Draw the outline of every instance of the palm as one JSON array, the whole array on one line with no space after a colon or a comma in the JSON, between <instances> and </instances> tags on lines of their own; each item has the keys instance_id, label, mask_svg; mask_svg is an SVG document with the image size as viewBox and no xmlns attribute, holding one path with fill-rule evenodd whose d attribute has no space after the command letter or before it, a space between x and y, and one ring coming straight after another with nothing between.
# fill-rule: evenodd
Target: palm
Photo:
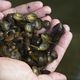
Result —
<instances>
[{"instance_id":1,"label":"palm","mask_svg":"<svg viewBox=\"0 0 80 80\"><path fill-rule=\"evenodd\" d=\"M0 58L0 80L7 80L5 79L10 80L61 80L66 78L62 75L58 73L54 72L56 68L60 62L70 42L72 38L72 35L68 26L66 25L64 25L65 31L65 33L61 38L59 42L55 48L55 49L58 54L58 59L53 62L46 67L46 69L52 72L50 75L41 75L37 76L34 74L29 66L23 62L20 61L7 58ZM44 6L44 8L42 2L32 2L30 3L19 6L15 7L16 8L11 8L7 10L5 10L5 7L2 11L1 9L0 17L1 19L6 15L9 13L11 13L18 12L23 14L31 12L33 12L37 14L39 18L41 18L43 20L47 20L51 22L52 26L54 26L59 23L61 22L57 19L53 19L53 21L50 16L46 16L46 14L50 14L51 12L51 8L47 6ZM44 32L44 29L40 31L37 33ZM9 5L8 9L10 7ZM3 11L4 10L6 11ZM52 30L52 27L51 28Z\"/></svg>"}]
</instances>

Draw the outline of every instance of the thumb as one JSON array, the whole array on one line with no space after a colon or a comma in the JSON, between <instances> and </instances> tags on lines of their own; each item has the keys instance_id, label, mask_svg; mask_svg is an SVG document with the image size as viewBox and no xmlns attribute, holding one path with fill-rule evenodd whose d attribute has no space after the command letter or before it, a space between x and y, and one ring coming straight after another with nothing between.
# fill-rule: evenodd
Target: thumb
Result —
<instances>
[{"instance_id":1,"label":"thumb","mask_svg":"<svg viewBox=\"0 0 80 80\"><path fill-rule=\"evenodd\" d=\"M34 75L30 67L25 63L21 61L8 58L1 57L0 60L0 80L37 80L37 78L35 74Z\"/></svg>"},{"instance_id":2,"label":"thumb","mask_svg":"<svg viewBox=\"0 0 80 80\"><path fill-rule=\"evenodd\" d=\"M65 76L62 74L55 72L53 73L52 73L49 75L39 75L38 78L40 80L67 80L66 76Z\"/></svg>"}]
</instances>

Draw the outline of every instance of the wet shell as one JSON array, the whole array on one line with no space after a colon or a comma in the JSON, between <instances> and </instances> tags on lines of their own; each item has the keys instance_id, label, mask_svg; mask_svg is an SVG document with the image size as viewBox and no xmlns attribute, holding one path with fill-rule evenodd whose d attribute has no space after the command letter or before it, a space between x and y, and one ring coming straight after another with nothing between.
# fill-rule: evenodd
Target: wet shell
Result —
<instances>
[{"instance_id":1,"label":"wet shell","mask_svg":"<svg viewBox=\"0 0 80 80\"><path fill-rule=\"evenodd\" d=\"M29 33L33 32L34 28L30 23L27 23L25 26L25 31L29 32Z\"/></svg>"},{"instance_id":2,"label":"wet shell","mask_svg":"<svg viewBox=\"0 0 80 80\"><path fill-rule=\"evenodd\" d=\"M21 59L21 55L19 51L17 50L19 49L14 49L11 53L10 51L11 57L11 58L16 59Z\"/></svg>"},{"instance_id":3,"label":"wet shell","mask_svg":"<svg viewBox=\"0 0 80 80\"><path fill-rule=\"evenodd\" d=\"M33 13L28 13L30 14L25 15L26 20L30 22L34 22L37 18L37 15Z\"/></svg>"},{"instance_id":4,"label":"wet shell","mask_svg":"<svg viewBox=\"0 0 80 80\"><path fill-rule=\"evenodd\" d=\"M4 21L0 23L2 31L6 31L10 29L10 24L6 21Z\"/></svg>"},{"instance_id":5,"label":"wet shell","mask_svg":"<svg viewBox=\"0 0 80 80\"><path fill-rule=\"evenodd\" d=\"M51 40L52 40L50 36L50 34L49 36L46 32L45 34L41 34L41 37L44 43L46 42L47 43L52 43Z\"/></svg>"},{"instance_id":6,"label":"wet shell","mask_svg":"<svg viewBox=\"0 0 80 80\"><path fill-rule=\"evenodd\" d=\"M32 42L30 43L36 46L41 46L39 45L43 42L42 41L41 37L34 35L36 36L33 36L30 42Z\"/></svg>"},{"instance_id":7,"label":"wet shell","mask_svg":"<svg viewBox=\"0 0 80 80\"><path fill-rule=\"evenodd\" d=\"M64 34L64 28L62 24L60 23L56 25L52 28L51 36L53 37L53 42L57 43L62 35Z\"/></svg>"},{"instance_id":8,"label":"wet shell","mask_svg":"<svg viewBox=\"0 0 80 80\"><path fill-rule=\"evenodd\" d=\"M56 51L52 50L49 50L47 54L48 61L50 64L53 60L57 59L58 56Z\"/></svg>"},{"instance_id":9,"label":"wet shell","mask_svg":"<svg viewBox=\"0 0 80 80\"><path fill-rule=\"evenodd\" d=\"M42 27L42 21L39 19L38 19L34 21L32 25L33 27L34 25L35 29L40 30Z\"/></svg>"},{"instance_id":10,"label":"wet shell","mask_svg":"<svg viewBox=\"0 0 80 80\"><path fill-rule=\"evenodd\" d=\"M49 44L47 43L43 43L39 46L38 50L43 51L47 50L49 48Z\"/></svg>"},{"instance_id":11,"label":"wet shell","mask_svg":"<svg viewBox=\"0 0 80 80\"><path fill-rule=\"evenodd\" d=\"M43 22L44 28L49 30L51 25L52 24L48 21L46 20L44 21Z\"/></svg>"},{"instance_id":12,"label":"wet shell","mask_svg":"<svg viewBox=\"0 0 80 80\"><path fill-rule=\"evenodd\" d=\"M3 20L9 22L10 26L10 27L14 26L15 23L13 19L13 13L11 14L9 14L3 18Z\"/></svg>"},{"instance_id":13,"label":"wet shell","mask_svg":"<svg viewBox=\"0 0 80 80\"><path fill-rule=\"evenodd\" d=\"M5 36L5 39L3 40L8 41L12 41L14 38L14 33L16 32L12 31L8 31L4 36Z\"/></svg>"},{"instance_id":14,"label":"wet shell","mask_svg":"<svg viewBox=\"0 0 80 80\"><path fill-rule=\"evenodd\" d=\"M39 75L39 71L37 67L35 66L32 67L33 72L37 75Z\"/></svg>"},{"instance_id":15,"label":"wet shell","mask_svg":"<svg viewBox=\"0 0 80 80\"><path fill-rule=\"evenodd\" d=\"M23 15L19 13L15 13L14 15L13 13L13 19L17 21L23 21L24 19Z\"/></svg>"}]
</instances>

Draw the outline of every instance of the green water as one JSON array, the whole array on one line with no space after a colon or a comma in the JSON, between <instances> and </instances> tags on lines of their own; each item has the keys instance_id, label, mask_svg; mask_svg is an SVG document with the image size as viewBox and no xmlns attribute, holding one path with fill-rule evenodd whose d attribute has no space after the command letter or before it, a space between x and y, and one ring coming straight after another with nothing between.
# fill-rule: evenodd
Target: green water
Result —
<instances>
[{"instance_id":1,"label":"green water","mask_svg":"<svg viewBox=\"0 0 80 80\"><path fill-rule=\"evenodd\" d=\"M42 0L46 6L47 5L48 5L52 7L52 14L53 18L57 18L61 20L62 23L66 23L70 25L71 29L72 32L74 36L72 41L63 59L58 67L56 71L58 71L65 74L66 76L67 74L68 80L79 80L80 80L80 78L78 79L76 77L78 73L79 71L80 73L80 51L79 47L80 41L80 8L79 10L80 6L80 0ZM16 6L16 5L32 1L36 1L34 0L11 0L14 6Z\"/></svg>"}]
</instances>

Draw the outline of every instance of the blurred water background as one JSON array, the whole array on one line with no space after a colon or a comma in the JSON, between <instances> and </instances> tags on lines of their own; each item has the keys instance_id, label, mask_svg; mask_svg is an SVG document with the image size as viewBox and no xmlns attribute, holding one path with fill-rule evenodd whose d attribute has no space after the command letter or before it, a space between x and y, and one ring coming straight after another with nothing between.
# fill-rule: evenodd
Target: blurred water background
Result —
<instances>
[{"instance_id":1,"label":"blurred water background","mask_svg":"<svg viewBox=\"0 0 80 80\"><path fill-rule=\"evenodd\" d=\"M80 0L41 0L39 1L43 1L44 5L48 5L51 6L52 10L52 14L51 14L53 18L57 18L61 20L62 23L66 23L66 24L70 25L71 31L72 32L74 36L72 41L68 49L67 50L67 51L64 57L61 62L56 71L60 72L64 74L68 77L68 80L80 80L80 76L79 78L80 74ZM13 4L13 6L14 6L24 3L33 1L37 1L35 0L11 0Z\"/></svg>"}]
</instances>

